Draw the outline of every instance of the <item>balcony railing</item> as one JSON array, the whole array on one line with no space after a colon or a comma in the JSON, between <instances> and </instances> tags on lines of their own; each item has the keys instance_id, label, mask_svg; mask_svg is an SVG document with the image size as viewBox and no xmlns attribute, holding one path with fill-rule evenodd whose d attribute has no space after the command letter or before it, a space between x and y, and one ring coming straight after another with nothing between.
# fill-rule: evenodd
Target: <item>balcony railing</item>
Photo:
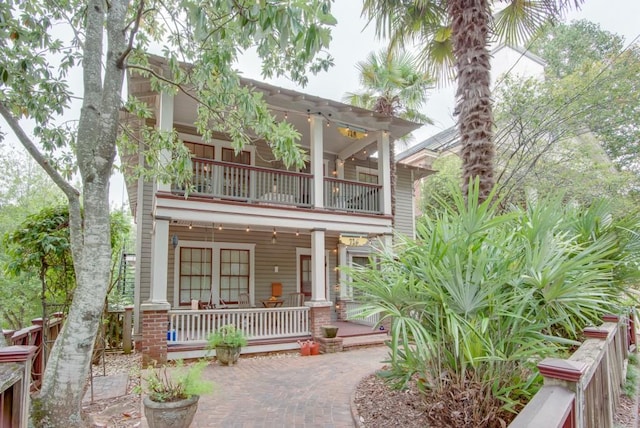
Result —
<instances>
[{"instance_id":1,"label":"balcony railing","mask_svg":"<svg viewBox=\"0 0 640 428\"><path fill-rule=\"evenodd\" d=\"M306 208L313 208L313 178L311 174L264 168L198 158L192 159L193 167L192 192L199 196L261 204L292 206ZM329 178L324 178L324 206L329 209L345 211L380 214L381 186L365 183ZM184 188L174 185L173 192L184 192Z\"/></svg>"},{"instance_id":2,"label":"balcony railing","mask_svg":"<svg viewBox=\"0 0 640 428\"><path fill-rule=\"evenodd\" d=\"M324 194L324 203L327 208L350 211L370 213L381 213L380 202L381 186L373 184L330 178L325 178L323 186Z\"/></svg>"}]
</instances>

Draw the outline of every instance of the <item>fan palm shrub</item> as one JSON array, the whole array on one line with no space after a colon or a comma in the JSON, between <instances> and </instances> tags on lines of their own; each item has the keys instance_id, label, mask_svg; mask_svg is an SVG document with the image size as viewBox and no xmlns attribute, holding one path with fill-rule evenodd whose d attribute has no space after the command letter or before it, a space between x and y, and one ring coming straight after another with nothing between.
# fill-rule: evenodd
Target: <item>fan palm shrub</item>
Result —
<instances>
[{"instance_id":1,"label":"fan palm shrub","mask_svg":"<svg viewBox=\"0 0 640 428\"><path fill-rule=\"evenodd\" d=\"M385 374L399 386L416 373L425 392L443 392L452 387L468 390L471 384L480 391L478 396L491 396L497 404L476 403L481 409L473 415L468 402L454 415L469 411L469 419L444 421L438 423L471 423L478 426L492 426L492 421L509 418L505 411L515 412L537 389L540 382L534 365L545 356L561 353L568 345L575 345L584 325L598 323L602 314L618 311L625 282L615 276L622 261L633 264L625 253L634 245L619 246L624 240L614 220L597 228L584 217L589 211L563 206L561 198L549 198L522 208L500 209L501 203L492 193L484 203L478 203L477 181L466 199L459 190L453 189L453 204L445 204L422 218L417 227L417 240L399 239L395 247L381 249L369 267L351 269L349 273L365 308L363 316L379 313L382 319L391 319L390 370ZM626 238L640 230L637 223L627 222ZM585 233L595 228L597 233Z\"/></svg>"}]
</instances>

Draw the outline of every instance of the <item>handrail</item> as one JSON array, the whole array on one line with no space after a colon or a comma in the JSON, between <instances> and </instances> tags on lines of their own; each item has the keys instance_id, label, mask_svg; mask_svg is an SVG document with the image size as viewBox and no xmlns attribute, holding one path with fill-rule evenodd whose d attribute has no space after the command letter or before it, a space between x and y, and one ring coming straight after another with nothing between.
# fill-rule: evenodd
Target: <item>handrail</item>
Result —
<instances>
[{"instance_id":1,"label":"handrail","mask_svg":"<svg viewBox=\"0 0 640 428\"><path fill-rule=\"evenodd\" d=\"M618 404L624 379L625 362L630 351L635 351L635 344L629 340L628 331L633 324L634 312L625 317L609 316L603 317L604 322L598 327L585 328L584 333L587 338L577 350L566 360L548 358L538 364L539 371L545 379L545 384L512 422L508 427L515 428L540 426L551 427L593 428L613 425L613 415Z\"/></svg>"},{"instance_id":2,"label":"handrail","mask_svg":"<svg viewBox=\"0 0 640 428\"><path fill-rule=\"evenodd\" d=\"M169 330L167 334L167 339L170 344L180 344L206 341L209 335L225 324L234 324L239 330L243 331L249 340L295 337L310 334L309 307L303 306L301 307L259 308L239 309L187 310L172 310L168 311L169 319Z\"/></svg>"}]
</instances>

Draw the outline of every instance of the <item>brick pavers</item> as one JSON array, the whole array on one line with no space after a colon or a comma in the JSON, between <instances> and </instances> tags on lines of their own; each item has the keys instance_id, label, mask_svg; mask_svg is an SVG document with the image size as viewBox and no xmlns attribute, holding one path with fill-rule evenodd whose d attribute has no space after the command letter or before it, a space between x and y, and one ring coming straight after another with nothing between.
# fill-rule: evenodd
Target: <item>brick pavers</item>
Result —
<instances>
[{"instance_id":1,"label":"brick pavers","mask_svg":"<svg viewBox=\"0 0 640 428\"><path fill-rule=\"evenodd\" d=\"M198 410L192 428L214 427L236 427L240 428L267 427L341 428L354 426L351 414L350 399L354 388L363 377L382 367L382 362L387 355L387 348L382 346L351 350L346 352L306 357L286 356L263 358L242 358L236 366L229 367L213 364L206 368L204 377L215 382L215 392L200 398Z\"/></svg>"}]
</instances>

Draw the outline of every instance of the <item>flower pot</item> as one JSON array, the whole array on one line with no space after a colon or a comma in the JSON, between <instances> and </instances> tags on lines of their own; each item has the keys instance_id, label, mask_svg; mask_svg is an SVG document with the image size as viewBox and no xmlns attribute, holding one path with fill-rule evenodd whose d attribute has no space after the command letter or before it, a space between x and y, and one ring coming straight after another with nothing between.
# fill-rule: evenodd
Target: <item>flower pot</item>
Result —
<instances>
[{"instance_id":1,"label":"flower pot","mask_svg":"<svg viewBox=\"0 0 640 428\"><path fill-rule=\"evenodd\" d=\"M312 342L310 345L310 355L319 355L320 343L318 342Z\"/></svg>"},{"instance_id":2,"label":"flower pot","mask_svg":"<svg viewBox=\"0 0 640 428\"><path fill-rule=\"evenodd\" d=\"M322 326L321 328L323 336L323 337L328 338L333 338L337 337L338 327L330 325L326 325L328 326Z\"/></svg>"},{"instance_id":3,"label":"flower pot","mask_svg":"<svg viewBox=\"0 0 640 428\"><path fill-rule=\"evenodd\" d=\"M241 347L236 346L218 345L215 347L216 353L216 357L218 362L223 365L233 365L238 361L240 353Z\"/></svg>"},{"instance_id":4,"label":"flower pot","mask_svg":"<svg viewBox=\"0 0 640 428\"><path fill-rule=\"evenodd\" d=\"M144 408L144 412L149 428L188 428L193 420L196 412L199 398L198 394L189 398L177 401L167 402L159 402L153 401L146 395L143 400Z\"/></svg>"},{"instance_id":5,"label":"flower pot","mask_svg":"<svg viewBox=\"0 0 640 428\"><path fill-rule=\"evenodd\" d=\"M310 343L307 341L300 343L300 352L301 356L309 356L311 351Z\"/></svg>"}]
</instances>

